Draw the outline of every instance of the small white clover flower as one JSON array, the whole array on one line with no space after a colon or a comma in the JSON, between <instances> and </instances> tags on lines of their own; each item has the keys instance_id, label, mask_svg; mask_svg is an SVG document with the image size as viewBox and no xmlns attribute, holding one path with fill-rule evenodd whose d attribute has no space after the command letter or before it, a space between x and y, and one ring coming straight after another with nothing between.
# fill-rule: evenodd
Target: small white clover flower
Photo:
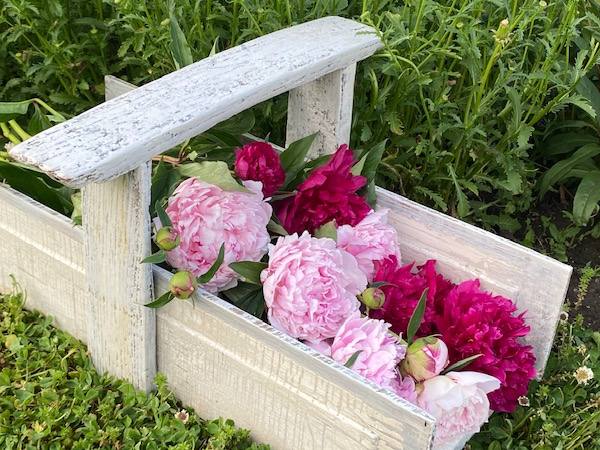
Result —
<instances>
[{"instance_id":1,"label":"small white clover flower","mask_svg":"<svg viewBox=\"0 0 600 450\"><path fill-rule=\"evenodd\" d=\"M539 6L543 8L546 8L547 6L547 2L543 0L539 1Z\"/></svg>"},{"instance_id":2,"label":"small white clover flower","mask_svg":"<svg viewBox=\"0 0 600 450\"><path fill-rule=\"evenodd\" d=\"M183 409L179 411L174 415L176 419L180 420L183 424L186 424L188 422L189 418L189 413L184 409Z\"/></svg>"},{"instance_id":3,"label":"small white clover flower","mask_svg":"<svg viewBox=\"0 0 600 450\"><path fill-rule=\"evenodd\" d=\"M588 367L587 366L584 366L580 367L575 371L573 375L579 385L587 385L589 381L593 379L594 378L594 374L592 370Z\"/></svg>"},{"instance_id":4,"label":"small white clover flower","mask_svg":"<svg viewBox=\"0 0 600 450\"><path fill-rule=\"evenodd\" d=\"M518 397L518 402L520 406L525 407L529 407L530 405L530 401L528 397L526 396L522 396Z\"/></svg>"},{"instance_id":5,"label":"small white clover flower","mask_svg":"<svg viewBox=\"0 0 600 450\"><path fill-rule=\"evenodd\" d=\"M564 311L561 311L560 316L560 321L567 322L569 318L569 316L568 312Z\"/></svg>"},{"instance_id":6,"label":"small white clover flower","mask_svg":"<svg viewBox=\"0 0 600 450\"><path fill-rule=\"evenodd\" d=\"M587 351L587 346L586 348L585 344L580 344L577 348L578 353L582 355L586 355Z\"/></svg>"}]
</instances>

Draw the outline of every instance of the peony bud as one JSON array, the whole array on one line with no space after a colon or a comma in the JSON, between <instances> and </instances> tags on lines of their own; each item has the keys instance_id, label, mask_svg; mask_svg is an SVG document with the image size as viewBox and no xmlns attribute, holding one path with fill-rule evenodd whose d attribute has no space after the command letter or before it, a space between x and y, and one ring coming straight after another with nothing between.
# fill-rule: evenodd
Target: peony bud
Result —
<instances>
[{"instance_id":1,"label":"peony bud","mask_svg":"<svg viewBox=\"0 0 600 450\"><path fill-rule=\"evenodd\" d=\"M445 343L441 340L432 336L428 336L414 341L408 348L405 358L402 362L401 367L402 372L409 375L419 382L429 379L440 374L448 363L448 349Z\"/></svg>"},{"instance_id":2,"label":"peony bud","mask_svg":"<svg viewBox=\"0 0 600 450\"><path fill-rule=\"evenodd\" d=\"M187 271L179 271L173 275L171 279L169 284L171 293L177 298L182 299L188 299L195 291L197 287L197 281L193 274Z\"/></svg>"},{"instance_id":3,"label":"peony bud","mask_svg":"<svg viewBox=\"0 0 600 450\"><path fill-rule=\"evenodd\" d=\"M375 288L371 287L364 290L359 296L360 301L367 307L370 309L380 309L383 305L385 301L385 295L383 291L379 288Z\"/></svg>"},{"instance_id":4,"label":"peony bud","mask_svg":"<svg viewBox=\"0 0 600 450\"><path fill-rule=\"evenodd\" d=\"M180 243L180 238L172 227L164 227L157 231L155 239L156 244L161 250L170 251L176 248Z\"/></svg>"}]
</instances>

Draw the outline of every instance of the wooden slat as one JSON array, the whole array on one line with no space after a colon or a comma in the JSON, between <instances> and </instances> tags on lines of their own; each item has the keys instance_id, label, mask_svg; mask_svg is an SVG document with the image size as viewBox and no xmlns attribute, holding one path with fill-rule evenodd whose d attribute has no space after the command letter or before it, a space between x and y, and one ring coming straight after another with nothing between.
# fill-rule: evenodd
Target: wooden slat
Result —
<instances>
[{"instance_id":1,"label":"wooden slat","mask_svg":"<svg viewBox=\"0 0 600 450\"><path fill-rule=\"evenodd\" d=\"M378 187L378 207L391 208L390 222L398 231L403 260L407 262L415 260L420 264L429 259L437 259L439 272L456 282L479 277L483 286L496 294L504 295L514 300L521 311L527 311L526 319L531 328L530 334L525 338L525 342L533 346L537 360L536 367L541 377L550 353L562 305L566 295L572 271L571 267L518 244L438 212Z\"/></svg>"},{"instance_id":2,"label":"wooden slat","mask_svg":"<svg viewBox=\"0 0 600 450\"><path fill-rule=\"evenodd\" d=\"M85 310L85 283L82 232L81 227L74 225L69 219L0 183L0 233L2 240L0 247L0 292L8 292L12 286L11 274L27 294L27 308L36 309L55 317L58 326L81 340L86 341Z\"/></svg>"},{"instance_id":3,"label":"wooden slat","mask_svg":"<svg viewBox=\"0 0 600 450\"><path fill-rule=\"evenodd\" d=\"M37 166L58 180L75 187L91 182L105 181L131 170L160 153L208 129L214 125L258 103L349 66L375 52L382 45L371 28L353 21L337 17L328 17L275 32L200 61L96 107L68 121L53 127L14 147L11 154L19 160Z\"/></svg>"},{"instance_id":4,"label":"wooden slat","mask_svg":"<svg viewBox=\"0 0 600 450\"><path fill-rule=\"evenodd\" d=\"M237 425L251 429L255 439L272 445L274 449L294 449L313 450L332 449L346 450L350 449L379 450L387 449L428 450L432 437L434 420L429 415L391 393L365 380L357 374L222 300L205 292L199 292L192 302L174 301L157 312L157 330L158 370L166 375L175 394L204 417L224 416L233 417ZM154 267L156 295L166 291L170 274L162 268Z\"/></svg>"}]
</instances>

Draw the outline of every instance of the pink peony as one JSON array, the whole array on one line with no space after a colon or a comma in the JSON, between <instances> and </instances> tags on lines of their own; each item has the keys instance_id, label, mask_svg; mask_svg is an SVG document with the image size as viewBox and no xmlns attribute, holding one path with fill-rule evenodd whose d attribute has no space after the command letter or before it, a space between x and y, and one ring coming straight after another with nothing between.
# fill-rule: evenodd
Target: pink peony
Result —
<instances>
[{"instance_id":1,"label":"pink peony","mask_svg":"<svg viewBox=\"0 0 600 450\"><path fill-rule=\"evenodd\" d=\"M493 377L477 372L466 371L462 372L451 372L446 375L440 375L425 381L418 387L418 405L436 418L436 430L434 444L435 449L461 440L464 436L476 433L488 419L490 411L490 407L487 394L495 390L500 386L500 382Z\"/></svg>"},{"instance_id":2,"label":"pink peony","mask_svg":"<svg viewBox=\"0 0 600 450\"><path fill-rule=\"evenodd\" d=\"M359 309L359 303L356 296L366 288L367 281L353 256L337 247L334 240L326 238L313 238L306 232L299 236L295 234L279 238L276 244L269 247L269 265L261 274L269 321L276 328L295 338L311 341L319 341L334 337L344 321Z\"/></svg>"},{"instance_id":3,"label":"pink peony","mask_svg":"<svg viewBox=\"0 0 600 450\"><path fill-rule=\"evenodd\" d=\"M211 292L215 292L233 287L237 284L238 275L227 265L232 262L249 260L258 262L266 252L270 237L266 228L272 213L272 207L263 200L260 183L249 181L244 184L252 192L230 192L194 178L189 178L180 184L170 199L166 211L173 224L173 229L181 239L179 246L167 253L167 260L170 265L181 270L189 270L196 276L205 273L216 260L221 245L225 242L225 254L224 261L212 280L203 287Z\"/></svg>"},{"instance_id":4,"label":"pink peony","mask_svg":"<svg viewBox=\"0 0 600 450\"><path fill-rule=\"evenodd\" d=\"M444 297L452 287L452 283L436 273L435 268L435 261L431 260L419 267L417 272L413 273L413 263L401 267L396 256L391 256L375 264L376 272L373 281L378 282L386 282L390 284L381 287L385 294L385 303L381 309L370 311L370 316L374 318L383 319L392 325L392 330L397 333L405 333L410 319L425 288L429 288L426 309L422 324L418 331L417 336L425 336L437 333L434 322L436 314L436 310L443 301Z\"/></svg>"},{"instance_id":5,"label":"pink peony","mask_svg":"<svg viewBox=\"0 0 600 450\"><path fill-rule=\"evenodd\" d=\"M360 352L352 366L352 370L381 386L389 386L396 375L395 367L404 356L406 350L406 346L399 344L394 336L388 333L389 325L380 320L362 318L358 311L352 316L347 319L338 331L331 346L331 357L340 363L345 365L355 352Z\"/></svg>"},{"instance_id":6,"label":"pink peony","mask_svg":"<svg viewBox=\"0 0 600 450\"><path fill-rule=\"evenodd\" d=\"M527 394L529 381L536 377L535 358L531 346L523 345L519 340L531 330L525 323L523 314L515 315L516 307L511 300L482 291L478 280L464 281L450 291L443 302L443 307L435 322L439 332L449 348L451 363L476 354L483 355L469 365L469 369L479 371L496 377L502 384L501 388L490 395L492 410L512 413L516 407L519 397Z\"/></svg>"},{"instance_id":7,"label":"pink peony","mask_svg":"<svg viewBox=\"0 0 600 450\"><path fill-rule=\"evenodd\" d=\"M415 382L413 378L409 376L402 377L398 372L395 377L392 381L389 387L395 394L413 404L417 404L417 395Z\"/></svg>"},{"instance_id":8,"label":"pink peony","mask_svg":"<svg viewBox=\"0 0 600 450\"><path fill-rule=\"evenodd\" d=\"M402 362L402 372L408 374L417 381L423 381L433 377L439 375L448 364L448 348L444 342L436 337L432 336L427 336L416 340L408 347L405 359Z\"/></svg>"},{"instance_id":9,"label":"pink peony","mask_svg":"<svg viewBox=\"0 0 600 450\"><path fill-rule=\"evenodd\" d=\"M337 230L337 238L338 246L355 256L361 269L366 275L369 281L372 281L375 271L374 262L383 260L387 257L391 255L395 256L399 262L401 258L398 242L398 237L395 229L387 223L388 209L383 209L376 212L372 211L355 226L347 225L340 226Z\"/></svg>"},{"instance_id":10,"label":"pink peony","mask_svg":"<svg viewBox=\"0 0 600 450\"><path fill-rule=\"evenodd\" d=\"M279 155L269 143L259 141L255 141L244 145L241 149L237 149L235 153L235 172L238 177L243 180L252 180L262 182L262 190L265 197L271 197L276 191L280 189L285 180L285 173L281 163Z\"/></svg>"},{"instance_id":11,"label":"pink peony","mask_svg":"<svg viewBox=\"0 0 600 450\"><path fill-rule=\"evenodd\" d=\"M355 161L352 151L347 145L341 145L327 164L312 171L306 180L298 186L296 195L280 202L276 208L277 216L286 230L290 233L299 233L305 231L312 233L322 225L335 219L338 225L356 225L372 210L365 200L356 192L366 184L366 178L361 176L355 176L350 173Z\"/></svg>"}]
</instances>

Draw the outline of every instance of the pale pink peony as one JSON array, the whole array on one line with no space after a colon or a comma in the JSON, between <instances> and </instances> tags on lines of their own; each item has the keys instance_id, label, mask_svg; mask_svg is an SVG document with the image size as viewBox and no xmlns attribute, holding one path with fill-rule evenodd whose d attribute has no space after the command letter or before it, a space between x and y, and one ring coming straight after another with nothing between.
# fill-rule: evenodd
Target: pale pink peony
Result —
<instances>
[{"instance_id":1,"label":"pale pink peony","mask_svg":"<svg viewBox=\"0 0 600 450\"><path fill-rule=\"evenodd\" d=\"M365 274L371 282L375 273L375 269L374 262L383 260L389 256L394 255L399 262L401 257L397 233L395 229L387 223L388 209L383 209L376 211L372 211L355 226L347 225L340 226L337 230L337 238L338 246L353 255L357 260L360 268Z\"/></svg>"},{"instance_id":2,"label":"pale pink peony","mask_svg":"<svg viewBox=\"0 0 600 450\"><path fill-rule=\"evenodd\" d=\"M400 397L410 402L410 403L417 404L417 395L415 382L413 378L409 376L402 377L398 372L395 377L392 381L389 387L394 393Z\"/></svg>"},{"instance_id":3,"label":"pale pink peony","mask_svg":"<svg viewBox=\"0 0 600 450\"><path fill-rule=\"evenodd\" d=\"M295 234L279 238L276 244L269 247L269 266L260 274L270 323L277 329L295 338L316 342L333 337L345 320L358 310L359 304L356 296L366 288L367 282L354 257L343 250L337 248L334 240L326 238L313 238L306 231L300 236Z\"/></svg>"},{"instance_id":4,"label":"pale pink peony","mask_svg":"<svg viewBox=\"0 0 600 450\"><path fill-rule=\"evenodd\" d=\"M423 381L433 377L439 375L448 364L448 348L444 342L436 337L432 336L427 336L416 340L408 347L406 356L402 363L402 371L409 375L417 381Z\"/></svg>"},{"instance_id":5,"label":"pale pink peony","mask_svg":"<svg viewBox=\"0 0 600 450\"><path fill-rule=\"evenodd\" d=\"M166 211L172 221L174 231L182 238L179 246L167 253L167 260L170 265L181 270L190 270L196 277L204 274L216 260L221 246L225 242L225 255L223 263L211 281L202 287L213 293L234 287L239 277L227 264L239 261L259 261L266 252L270 239L267 228L272 212L271 206L263 200L261 182L245 181L244 186L251 192L230 192L194 178L189 178L180 184L170 199Z\"/></svg>"},{"instance_id":6,"label":"pale pink peony","mask_svg":"<svg viewBox=\"0 0 600 450\"><path fill-rule=\"evenodd\" d=\"M434 448L438 448L455 442L464 436L476 433L488 419L490 412L490 406L487 394L499 388L501 382L494 377L478 372L465 371L461 372L451 372L445 375L440 375L424 381L418 388L418 405L436 418L436 430Z\"/></svg>"},{"instance_id":7,"label":"pale pink peony","mask_svg":"<svg viewBox=\"0 0 600 450\"><path fill-rule=\"evenodd\" d=\"M331 357L340 363L345 365L355 352L360 352L352 366L352 370L381 386L389 386L396 376L395 367L404 356L406 351L406 346L399 344L394 336L388 333L390 325L380 320L359 317L361 313L357 312L344 322L334 338L331 347Z\"/></svg>"}]
</instances>

